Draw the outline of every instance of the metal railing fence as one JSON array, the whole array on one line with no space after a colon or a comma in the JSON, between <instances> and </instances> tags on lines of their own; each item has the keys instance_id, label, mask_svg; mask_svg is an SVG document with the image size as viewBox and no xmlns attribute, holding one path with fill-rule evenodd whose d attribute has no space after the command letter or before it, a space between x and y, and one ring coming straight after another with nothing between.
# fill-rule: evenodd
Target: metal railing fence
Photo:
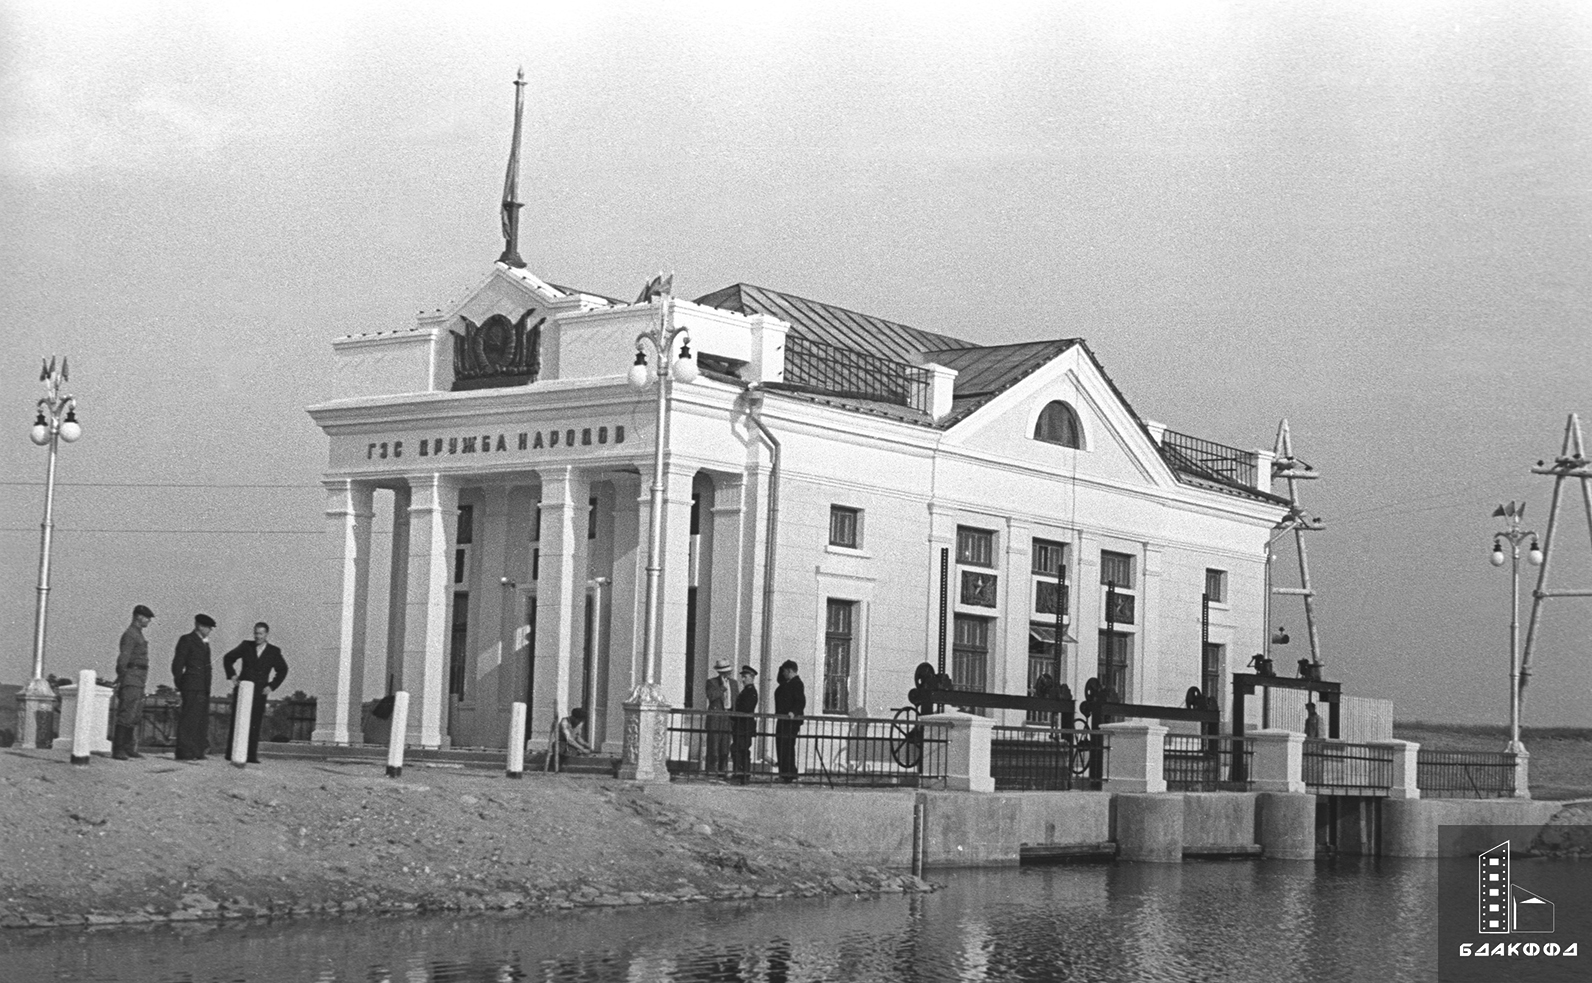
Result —
<instances>
[{"instance_id":1,"label":"metal railing fence","mask_svg":"<svg viewBox=\"0 0 1592 983\"><path fill-rule=\"evenodd\" d=\"M996 726L992 728L990 770L997 791L1045 791L1098 790L1107 771L1109 748L1109 733L1101 731L1024 726Z\"/></svg>"},{"instance_id":2,"label":"metal railing fence","mask_svg":"<svg viewBox=\"0 0 1592 983\"><path fill-rule=\"evenodd\" d=\"M945 786L947 779L949 724L902 718L806 716L791 739L796 783L829 786ZM689 781L740 780L733 757L738 727L748 747L749 766L743 776L750 782L774 782L782 778L777 770L780 723L789 727L790 720L772 715L686 709L670 710L666 753L671 779Z\"/></svg>"},{"instance_id":3,"label":"metal railing fence","mask_svg":"<svg viewBox=\"0 0 1592 983\"><path fill-rule=\"evenodd\" d=\"M1303 749L1303 775L1308 792L1360 796L1386 796L1392 785L1394 748L1357 743L1322 739L1305 739Z\"/></svg>"},{"instance_id":4,"label":"metal railing fence","mask_svg":"<svg viewBox=\"0 0 1592 983\"><path fill-rule=\"evenodd\" d=\"M793 333L786 337L783 382L834 395L857 397L902 405L927 412L932 372L928 369L804 338Z\"/></svg>"},{"instance_id":5,"label":"metal railing fence","mask_svg":"<svg viewBox=\"0 0 1592 983\"><path fill-rule=\"evenodd\" d=\"M1254 487L1256 478L1256 457L1255 453L1167 429L1162 436L1161 446L1182 463L1191 465L1212 475L1232 481L1247 487Z\"/></svg>"},{"instance_id":6,"label":"metal railing fence","mask_svg":"<svg viewBox=\"0 0 1592 983\"><path fill-rule=\"evenodd\" d=\"M1167 734L1164 739L1163 762L1163 775L1168 791L1248 791L1253 773L1253 743L1228 735Z\"/></svg>"},{"instance_id":7,"label":"metal railing fence","mask_svg":"<svg viewBox=\"0 0 1592 983\"><path fill-rule=\"evenodd\" d=\"M1511 797L1515 794L1516 756L1510 752L1486 752L1429 750L1423 747L1417 751L1417 785L1423 798L1482 798Z\"/></svg>"}]
</instances>

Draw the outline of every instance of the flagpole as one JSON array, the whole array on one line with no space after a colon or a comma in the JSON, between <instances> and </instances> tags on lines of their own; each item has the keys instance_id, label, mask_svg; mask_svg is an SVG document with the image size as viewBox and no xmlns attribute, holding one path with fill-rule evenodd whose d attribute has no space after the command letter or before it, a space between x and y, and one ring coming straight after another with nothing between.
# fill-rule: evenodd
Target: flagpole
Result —
<instances>
[{"instance_id":1,"label":"flagpole","mask_svg":"<svg viewBox=\"0 0 1592 983\"><path fill-rule=\"evenodd\" d=\"M498 262L514 268L522 268L526 265L518 252L518 221L519 211L523 206L518 200L518 179L523 113L524 72L521 66L514 84L516 89L513 133L511 151L506 172L501 210L502 230L505 246Z\"/></svg>"}]
</instances>

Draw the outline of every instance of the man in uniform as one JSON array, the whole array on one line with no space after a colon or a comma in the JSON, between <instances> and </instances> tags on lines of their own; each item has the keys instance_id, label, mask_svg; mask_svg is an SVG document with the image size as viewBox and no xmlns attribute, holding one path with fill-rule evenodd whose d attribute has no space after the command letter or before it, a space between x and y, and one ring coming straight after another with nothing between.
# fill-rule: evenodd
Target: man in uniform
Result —
<instances>
[{"instance_id":1,"label":"man in uniform","mask_svg":"<svg viewBox=\"0 0 1592 983\"><path fill-rule=\"evenodd\" d=\"M197 614L194 619L194 631L180 637L177 643L172 668L175 685L181 697L176 739L175 759L180 760L204 760L208 749L209 712L212 678L211 650L207 638L217 623L207 614Z\"/></svg>"},{"instance_id":2,"label":"man in uniform","mask_svg":"<svg viewBox=\"0 0 1592 983\"><path fill-rule=\"evenodd\" d=\"M143 631L153 621L154 613L148 606L140 604L134 607L131 623L121 636L116 667L115 691L117 698L117 710L114 725L112 756L116 761L142 757L136 747L137 731L142 719L144 693L148 669L148 644Z\"/></svg>"},{"instance_id":3,"label":"man in uniform","mask_svg":"<svg viewBox=\"0 0 1592 983\"><path fill-rule=\"evenodd\" d=\"M223 666L226 677L230 680L236 675L238 682L248 681L254 685L247 749L247 762L258 763L258 747L261 722L264 713L267 692L278 688L287 675L288 669L280 649L268 641L269 625L262 621L254 626L253 639L243 641L223 657ZM238 712L238 694L235 687L233 697L233 720ZM233 752L229 742L228 757L232 758ZM234 665L240 661L241 667L234 670Z\"/></svg>"},{"instance_id":4,"label":"man in uniform","mask_svg":"<svg viewBox=\"0 0 1592 983\"><path fill-rule=\"evenodd\" d=\"M799 678L797 663L793 660L786 660L780 667L778 674L779 681L774 693L774 709L778 719L776 723L776 754L780 782L793 783L799 775L796 760L796 741L803 722L806 706L804 682Z\"/></svg>"}]
</instances>

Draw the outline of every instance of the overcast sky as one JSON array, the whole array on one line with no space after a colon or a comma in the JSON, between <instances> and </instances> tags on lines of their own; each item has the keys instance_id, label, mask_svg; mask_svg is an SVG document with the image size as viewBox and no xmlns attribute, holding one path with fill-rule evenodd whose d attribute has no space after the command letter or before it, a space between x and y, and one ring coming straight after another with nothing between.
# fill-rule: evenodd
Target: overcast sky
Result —
<instances>
[{"instance_id":1,"label":"overcast sky","mask_svg":"<svg viewBox=\"0 0 1592 983\"><path fill-rule=\"evenodd\" d=\"M69 353L85 437L62 452L47 672L108 667L133 602L154 606L153 651L165 653L198 609L215 615L229 644L263 616L300 667L319 643L305 628L320 567L325 443L302 409L330 397L330 340L341 334L399 328L471 289L501 250L497 213L517 65L528 75L521 253L549 281L627 297L656 269L672 269L683 297L749 281L984 343L1084 336L1140 415L1224 444L1270 448L1279 419L1290 419L1298 453L1323 474L1302 493L1329 528L1309 540L1327 674L1355 694L1391 696L1401 719L1507 721L1508 577L1486 563L1499 501L1528 500L1527 525L1545 532L1551 482L1528 469L1558 451L1568 413L1592 414L1588 282L1592 238L1592 6L1574 3L1335 2L967 5L511 3L502 6L0 3L0 318L6 338L0 376L11 431L0 451L0 681L22 683L29 673L45 455L27 441L40 355ZM1592 726L1592 598L1549 601L1526 722ZM1553 587L1592 588L1592 546L1578 493L1564 514ZM1304 653L1298 602L1280 601L1275 619L1295 636L1286 663Z\"/></svg>"}]
</instances>

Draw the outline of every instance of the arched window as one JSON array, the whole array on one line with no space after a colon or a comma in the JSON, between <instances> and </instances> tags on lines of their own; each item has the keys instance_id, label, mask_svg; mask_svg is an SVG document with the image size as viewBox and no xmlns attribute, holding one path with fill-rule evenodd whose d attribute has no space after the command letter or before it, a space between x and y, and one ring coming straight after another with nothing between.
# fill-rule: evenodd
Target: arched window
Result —
<instances>
[{"instance_id":1,"label":"arched window","mask_svg":"<svg viewBox=\"0 0 1592 983\"><path fill-rule=\"evenodd\" d=\"M1034 433L1034 439L1074 448L1082 448L1081 427L1076 413L1070 405L1062 401L1053 401L1044 408L1038 418Z\"/></svg>"}]
</instances>

